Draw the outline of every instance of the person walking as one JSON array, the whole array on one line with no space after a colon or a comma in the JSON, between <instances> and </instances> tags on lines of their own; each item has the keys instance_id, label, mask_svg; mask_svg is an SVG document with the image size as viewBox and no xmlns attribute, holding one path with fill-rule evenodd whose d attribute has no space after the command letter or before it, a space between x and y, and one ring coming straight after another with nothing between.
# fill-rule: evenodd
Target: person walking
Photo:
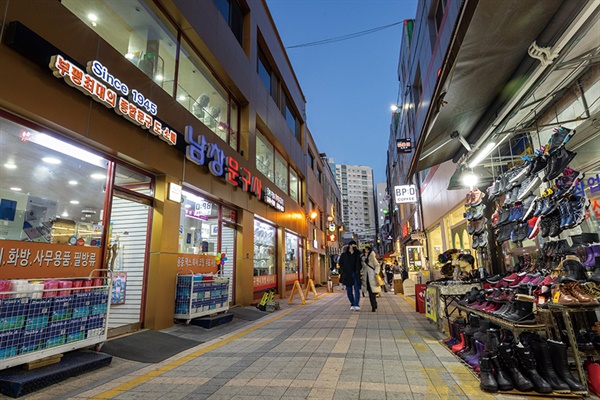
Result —
<instances>
[{"instance_id":1,"label":"person walking","mask_svg":"<svg viewBox=\"0 0 600 400\"><path fill-rule=\"evenodd\" d=\"M372 312L376 312L377 308L377 302L376 298L377 294L381 292L381 287L378 282L377 278L380 272L380 267L375 254L370 246L366 246L366 254L361 258L362 268L362 284L363 290L365 290L369 293L369 297L372 309Z\"/></svg>"},{"instance_id":2,"label":"person walking","mask_svg":"<svg viewBox=\"0 0 600 400\"><path fill-rule=\"evenodd\" d=\"M340 282L346 286L347 295L351 305L350 310L355 311L360 311L359 303L360 297L360 284L361 262L360 253L356 241L351 240L346 249L341 255L339 259L340 271Z\"/></svg>"}]
</instances>

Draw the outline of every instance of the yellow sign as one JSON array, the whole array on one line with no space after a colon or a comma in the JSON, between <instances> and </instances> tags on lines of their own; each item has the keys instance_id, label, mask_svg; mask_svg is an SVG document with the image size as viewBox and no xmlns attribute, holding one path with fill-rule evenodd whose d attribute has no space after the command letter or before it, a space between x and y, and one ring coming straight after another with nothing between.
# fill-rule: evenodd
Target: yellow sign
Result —
<instances>
[{"instance_id":1,"label":"yellow sign","mask_svg":"<svg viewBox=\"0 0 600 400\"><path fill-rule=\"evenodd\" d=\"M425 316L435 322L437 322L437 290L432 287L427 287L425 295Z\"/></svg>"}]
</instances>

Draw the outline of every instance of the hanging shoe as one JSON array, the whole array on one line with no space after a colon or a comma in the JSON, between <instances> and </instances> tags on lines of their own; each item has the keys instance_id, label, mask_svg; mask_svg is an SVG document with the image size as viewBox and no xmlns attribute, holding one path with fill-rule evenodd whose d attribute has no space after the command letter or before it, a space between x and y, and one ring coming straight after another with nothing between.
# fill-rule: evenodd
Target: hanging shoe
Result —
<instances>
[{"instance_id":1,"label":"hanging shoe","mask_svg":"<svg viewBox=\"0 0 600 400\"><path fill-rule=\"evenodd\" d=\"M564 170L576 155L577 153L567 150L562 146L558 151L550 155L552 162L546 169L546 174L543 180L546 182L554 180Z\"/></svg>"},{"instance_id":2,"label":"hanging shoe","mask_svg":"<svg viewBox=\"0 0 600 400\"><path fill-rule=\"evenodd\" d=\"M589 207L589 201L583 196L575 195L571 195L568 201L572 217L567 223L566 228L571 229L581 224L585 218L586 211Z\"/></svg>"},{"instance_id":3,"label":"hanging shoe","mask_svg":"<svg viewBox=\"0 0 600 400\"><path fill-rule=\"evenodd\" d=\"M528 232L527 237L529 240L533 240L538 234L540 230L541 217L536 217L534 216L527 221L528 228Z\"/></svg>"},{"instance_id":4,"label":"hanging shoe","mask_svg":"<svg viewBox=\"0 0 600 400\"><path fill-rule=\"evenodd\" d=\"M531 195L526 198L522 201L524 213L523 214L523 220L527 220L528 218L532 216L536 206L536 197L535 195Z\"/></svg>"},{"instance_id":5,"label":"hanging shoe","mask_svg":"<svg viewBox=\"0 0 600 400\"><path fill-rule=\"evenodd\" d=\"M564 146L576 132L576 131L562 126L554 129L554 133L552 134L546 147L546 154L551 154L564 147Z\"/></svg>"}]
</instances>

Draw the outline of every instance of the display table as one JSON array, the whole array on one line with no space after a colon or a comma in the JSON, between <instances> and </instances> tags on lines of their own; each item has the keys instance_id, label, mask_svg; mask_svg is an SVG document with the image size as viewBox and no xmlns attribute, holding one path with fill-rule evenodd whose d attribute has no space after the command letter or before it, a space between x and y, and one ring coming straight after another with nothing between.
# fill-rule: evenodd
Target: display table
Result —
<instances>
[{"instance_id":1,"label":"display table","mask_svg":"<svg viewBox=\"0 0 600 400\"><path fill-rule=\"evenodd\" d=\"M464 297L464 295L474 287L480 289L482 288L481 283L477 282L473 283L460 283L444 285L434 282L432 282L428 287L429 302L436 307L435 318L434 320L430 314L428 317L438 324L438 328L442 329L442 325L438 316L444 316L448 327L448 332L451 333L450 317L456 312L460 315L461 311L458 307L458 301Z\"/></svg>"}]
</instances>

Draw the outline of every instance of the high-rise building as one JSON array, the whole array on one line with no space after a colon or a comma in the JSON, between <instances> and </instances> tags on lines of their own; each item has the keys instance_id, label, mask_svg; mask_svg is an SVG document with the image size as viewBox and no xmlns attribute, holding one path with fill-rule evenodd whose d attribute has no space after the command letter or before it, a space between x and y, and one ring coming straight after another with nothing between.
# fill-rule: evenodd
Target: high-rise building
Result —
<instances>
[{"instance_id":1,"label":"high-rise building","mask_svg":"<svg viewBox=\"0 0 600 400\"><path fill-rule=\"evenodd\" d=\"M341 164L335 164L330 158L330 164L335 172L336 181L341 191L342 199L342 218L345 230L343 235L345 243L352 238L356 240L360 243L374 243L376 240L376 216L374 203L374 186L372 168L367 166L356 166Z\"/></svg>"}]
</instances>

